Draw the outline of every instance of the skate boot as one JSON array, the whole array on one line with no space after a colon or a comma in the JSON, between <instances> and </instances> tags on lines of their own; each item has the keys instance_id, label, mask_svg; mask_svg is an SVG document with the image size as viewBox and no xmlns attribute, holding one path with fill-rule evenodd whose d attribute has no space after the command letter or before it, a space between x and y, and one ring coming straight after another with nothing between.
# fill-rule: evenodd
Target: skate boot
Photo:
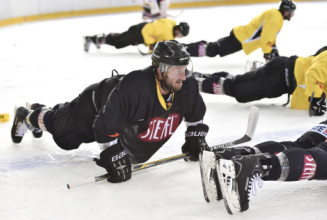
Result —
<instances>
[{"instance_id":1,"label":"skate boot","mask_svg":"<svg viewBox=\"0 0 327 220\"><path fill-rule=\"evenodd\" d=\"M43 131L41 129L37 128L35 128L32 132L32 133L35 139L36 138L41 138L43 134ZM35 110L39 108L45 107L46 106L38 103L35 103L31 105L30 108L31 110Z\"/></svg>"},{"instance_id":2,"label":"skate boot","mask_svg":"<svg viewBox=\"0 0 327 220\"><path fill-rule=\"evenodd\" d=\"M35 128L33 127L28 125L25 120L28 114L29 114L29 110L23 107L19 107L16 111L15 117L13 123L13 125L11 131L11 137L13 142L18 144L19 143L21 142L27 130L32 130Z\"/></svg>"},{"instance_id":3,"label":"skate boot","mask_svg":"<svg viewBox=\"0 0 327 220\"><path fill-rule=\"evenodd\" d=\"M257 195L257 190L256 185L258 184L259 188L262 188L263 182L261 179L264 171L260 161L257 156L245 156L239 155L234 157L230 160L222 159L218 160L217 167L217 172L220 186L224 200L225 205L226 209L229 214L233 214L237 212L241 212L246 211L249 207L249 198L252 190L253 197Z\"/></svg>"}]
</instances>

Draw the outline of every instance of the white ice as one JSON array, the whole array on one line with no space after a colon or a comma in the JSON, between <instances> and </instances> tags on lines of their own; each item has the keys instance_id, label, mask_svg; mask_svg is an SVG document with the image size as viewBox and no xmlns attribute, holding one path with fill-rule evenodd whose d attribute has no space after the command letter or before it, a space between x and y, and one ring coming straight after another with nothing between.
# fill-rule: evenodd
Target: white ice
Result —
<instances>
[{"instance_id":1,"label":"white ice","mask_svg":"<svg viewBox=\"0 0 327 220\"><path fill-rule=\"evenodd\" d=\"M84 144L77 150L65 151L58 148L49 133L45 133L41 139L33 139L31 133L26 134L20 145L13 145L10 136L14 106L25 105L25 102L39 102L49 106L73 99L89 85L111 76L111 70L115 69L124 74L136 69L141 69L151 64L150 56L141 56L134 46L118 50L105 44L99 51L93 46L88 54L83 51L82 35L125 31L130 26L141 22L141 12L135 12L63 19L20 24L1 28L0 33L0 113L11 113L11 122L0 122L0 219L145 219L307 219L325 219L327 202L327 181L275 182L265 182L257 197L251 199L249 211L231 216L226 212L223 202L206 203L203 197L198 163L178 161L134 173L130 181L119 184L112 184L103 181L68 190L65 184L104 174L105 170L95 165L91 158L100 153L96 143ZM250 107L254 105L260 108L259 122L253 140L245 145L252 145L265 141L296 140L300 135L327 117L309 117L307 110L296 110L281 106L287 99L286 95L275 99L267 99L245 104L238 103L231 97L202 94L208 109L204 121L211 127L206 142L213 145L240 138L245 132ZM277 45L281 55L289 56L293 55L306 56L312 55L320 48L326 45L327 27L326 10L327 2L298 2L295 15L291 22L286 21L278 36ZM178 21L188 21L191 28L189 36L180 41L186 43L202 40L213 41L228 35L233 27L249 22L254 16L269 8L276 8L278 3L268 4L198 8L185 9ZM262 51L258 50L248 57L241 52L222 58L193 58L195 70L207 73L227 71L233 74L243 74L246 60L263 60ZM152 160L180 154L184 138L185 126L180 126L176 133L166 145L153 156ZM178 14L182 9L168 11L172 14Z\"/></svg>"}]
</instances>

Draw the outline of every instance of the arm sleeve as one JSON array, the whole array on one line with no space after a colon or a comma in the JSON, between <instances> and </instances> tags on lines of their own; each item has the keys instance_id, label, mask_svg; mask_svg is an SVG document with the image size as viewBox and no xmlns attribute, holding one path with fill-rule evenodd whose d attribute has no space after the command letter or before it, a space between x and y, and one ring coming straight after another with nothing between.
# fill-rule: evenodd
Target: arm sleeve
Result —
<instances>
[{"instance_id":1,"label":"arm sleeve","mask_svg":"<svg viewBox=\"0 0 327 220\"><path fill-rule=\"evenodd\" d=\"M275 16L269 15L271 16L267 16L267 19L264 20L264 23L262 28L262 32L260 36L260 44L263 53L268 54L272 51L272 46L275 45L276 41L277 34L278 34L282 27L282 23L280 24Z\"/></svg>"},{"instance_id":2,"label":"arm sleeve","mask_svg":"<svg viewBox=\"0 0 327 220\"><path fill-rule=\"evenodd\" d=\"M144 42L147 46L151 46L150 45L155 43L156 37L156 32L155 27L153 23L150 23L146 24L143 28L141 32L142 32L143 40L144 38Z\"/></svg>"},{"instance_id":3,"label":"arm sleeve","mask_svg":"<svg viewBox=\"0 0 327 220\"><path fill-rule=\"evenodd\" d=\"M312 92L314 92L314 97L317 98L321 97L324 90L325 83L327 82L327 75L326 77L327 72L325 66L327 64L326 60L325 62L321 61L319 61L313 64L306 72L305 75L306 88L305 93L307 96L311 96Z\"/></svg>"},{"instance_id":4,"label":"arm sleeve","mask_svg":"<svg viewBox=\"0 0 327 220\"><path fill-rule=\"evenodd\" d=\"M133 111L132 105L134 99L133 94L123 94L120 87L118 85L112 92L107 100L106 105L102 107L99 113L94 122L93 127L94 132L97 143L103 143L110 142L117 138L121 132L126 126Z\"/></svg>"}]
</instances>

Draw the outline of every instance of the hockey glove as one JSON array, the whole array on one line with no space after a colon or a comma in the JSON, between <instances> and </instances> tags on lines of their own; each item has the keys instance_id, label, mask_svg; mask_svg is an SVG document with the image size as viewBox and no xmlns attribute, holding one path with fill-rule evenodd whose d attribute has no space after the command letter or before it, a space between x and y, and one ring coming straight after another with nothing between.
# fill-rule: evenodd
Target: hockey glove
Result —
<instances>
[{"instance_id":1,"label":"hockey glove","mask_svg":"<svg viewBox=\"0 0 327 220\"><path fill-rule=\"evenodd\" d=\"M111 176L107 181L113 183L117 183L129 180L131 177L131 164L129 159L125 151L122 146L118 143L114 145L106 148L106 149L102 151L100 155L100 159L94 159L97 165L106 169L107 171Z\"/></svg>"},{"instance_id":2,"label":"hockey glove","mask_svg":"<svg viewBox=\"0 0 327 220\"><path fill-rule=\"evenodd\" d=\"M190 126L188 127L186 132L185 133L185 140L186 140L182 147L182 152L184 153L188 153L190 156L189 160L194 161L198 161L199 159L199 153L204 149L208 150L209 148L205 140L205 136L206 136L209 129L208 125L203 124L199 124L196 126Z\"/></svg>"},{"instance_id":3,"label":"hockey glove","mask_svg":"<svg viewBox=\"0 0 327 220\"><path fill-rule=\"evenodd\" d=\"M277 49L272 49L271 53L267 54L264 54L264 60L265 58L267 62L271 60L276 57L279 57L279 54Z\"/></svg>"},{"instance_id":4,"label":"hockey glove","mask_svg":"<svg viewBox=\"0 0 327 220\"><path fill-rule=\"evenodd\" d=\"M310 107L310 109L314 111L316 113L312 114L315 116L319 116L324 115L327 109L326 106L326 97L324 92L320 98L315 98L313 97L311 101L311 97L309 97Z\"/></svg>"}]
</instances>

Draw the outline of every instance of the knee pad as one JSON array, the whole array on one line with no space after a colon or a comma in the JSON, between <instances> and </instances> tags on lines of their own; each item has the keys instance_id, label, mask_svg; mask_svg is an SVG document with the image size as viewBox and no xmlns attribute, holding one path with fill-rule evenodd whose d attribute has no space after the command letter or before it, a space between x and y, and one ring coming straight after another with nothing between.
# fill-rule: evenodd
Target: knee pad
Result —
<instances>
[{"instance_id":1,"label":"knee pad","mask_svg":"<svg viewBox=\"0 0 327 220\"><path fill-rule=\"evenodd\" d=\"M256 145L253 147L256 152L264 153L275 154L279 153L285 150L287 148L284 145L278 142L272 141L269 141L261 143L257 145Z\"/></svg>"},{"instance_id":2,"label":"knee pad","mask_svg":"<svg viewBox=\"0 0 327 220\"><path fill-rule=\"evenodd\" d=\"M219 54L218 52L219 48L218 47L217 42L212 43L210 42L207 46L206 51L206 55L209 57L214 57Z\"/></svg>"},{"instance_id":3,"label":"knee pad","mask_svg":"<svg viewBox=\"0 0 327 220\"><path fill-rule=\"evenodd\" d=\"M206 55L206 50L207 42L205 41L201 41L194 43L187 45L186 44L186 48L187 52L191 55L189 56L196 57L202 57Z\"/></svg>"},{"instance_id":4,"label":"knee pad","mask_svg":"<svg viewBox=\"0 0 327 220\"><path fill-rule=\"evenodd\" d=\"M326 180L327 178L327 159L326 161L327 155L327 142L322 142L315 147L308 150L314 159L314 160L316 163L317 167L315 175L313 178L313 179L322 180Z\"/></svg>"},{"instance_id":5,"label":"knee pad","mask_svg":"<svg viewBox=\"0 0 327 220\"><path fill-rule=\"evenodd\" d=\"M66 150L70 150L77 149L83 142L82 138L74 131L73 130L69 132L67 132L63 135L56 137L58 136L53 136L53 138L56 144L62 149Z\"/></svg>"},{"instance_id":6,"label":"knee pad","mask_svg":"<svg viewBox=\"0 0 327 220\"><path fill-rule=\"evenodd\" d=\"M284 176L284 179L279 179L281 180L290 181L297 181L302 180L311 179L315 176L316 172L317 165L315 160L314 160L313 156L308 150L297 148L293 148L286 150L276 155L279 160L281 167L281 178Z\"/></svg>"}]
</instances>

